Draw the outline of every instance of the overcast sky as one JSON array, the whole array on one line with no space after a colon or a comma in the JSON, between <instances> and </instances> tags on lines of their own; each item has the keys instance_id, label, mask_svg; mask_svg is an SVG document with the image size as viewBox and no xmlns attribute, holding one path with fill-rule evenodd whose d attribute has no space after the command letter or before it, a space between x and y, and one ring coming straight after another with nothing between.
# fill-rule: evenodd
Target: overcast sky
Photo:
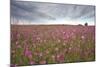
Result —
<instances>
[{"instance_id":1,"label":"overcast sky","mask_svg":"<svg viewBox=\"0 0 100 67\"><path fill-rule=\"evenodd\" d=\"M95 6L91 5L83 5L67 4L47 3L40 2L24 1L12 1L11 4L11 23L14 24L84 24L86 22L89 24L94 25L95 23Z\"/></svg>"}]
</instances>

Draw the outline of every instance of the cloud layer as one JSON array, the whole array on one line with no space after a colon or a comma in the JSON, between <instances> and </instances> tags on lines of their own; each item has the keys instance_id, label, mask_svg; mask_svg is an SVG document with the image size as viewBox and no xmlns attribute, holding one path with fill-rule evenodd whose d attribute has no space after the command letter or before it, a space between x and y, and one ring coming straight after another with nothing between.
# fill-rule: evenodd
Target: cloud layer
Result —
<instances>
[{"instance_id":1,"label":"cloud layer","mask_svg":"<svg viewBox=\"0 0 100 67\"><path fill-rule=\"evenodd\" d=\"M12 19L11 23L14 24L14 23L16 24L21 22L26 23L34 23L32 24L36 23L34 24L42 23L44 24L49 21L53 21L64 20L68 21L67 20L71 21L69 20L74 21L80 21L89 22L93 23L95 20L95 6L89 5L82 5L68 4L64 4L48 3L37 2L27 1L11 1L11 21Z\"/></svg>"}]
</instances>

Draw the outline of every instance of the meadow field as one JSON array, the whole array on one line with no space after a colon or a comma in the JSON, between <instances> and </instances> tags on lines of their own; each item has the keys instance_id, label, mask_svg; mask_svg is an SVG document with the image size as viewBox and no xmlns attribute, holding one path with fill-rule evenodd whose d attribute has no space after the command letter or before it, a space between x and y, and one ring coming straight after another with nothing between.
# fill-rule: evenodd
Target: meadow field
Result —
<instances>
[{"instance_id":1,"label":"meadow field","mask_svg":"<svg viewBox=\"0 0 100 67\"><path fill-rule=\"evenodd\" d=\"M18 66L23 65L31 65L46 64L50 64L65 63L80 62L95 61L95 26L90 26L72 25L11 25L11 64L18 65Z\"/></svg>"}]
</instances>

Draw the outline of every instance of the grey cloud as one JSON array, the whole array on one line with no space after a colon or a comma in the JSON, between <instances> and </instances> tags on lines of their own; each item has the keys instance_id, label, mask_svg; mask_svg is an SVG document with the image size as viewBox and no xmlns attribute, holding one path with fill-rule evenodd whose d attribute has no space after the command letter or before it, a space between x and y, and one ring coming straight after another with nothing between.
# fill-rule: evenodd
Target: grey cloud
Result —
<instances>
[{"instance_id":1,"label":"grey cloud","mask_svg":"<svg viewBox=\"0 0 100 67\"><path fill-rule=\"evenodd\" d=\"M15 2L15 1L11 3L11 16L17 19L17 20L21 20L32 21L38 21L42 19L56 19L48 15L47 14L37 10L38 9L37 6L31 5L34 3L30 2L26 3L28 2L17 2L19 1Z\"/></svg>"},{"instance_id":2,"label":"grey cloud","mask_svg":"<svg viewBox=\"0 0 100 67\"><path fill-rule=\"evenodd\" d=\"M68 19L68 18L72 20L79 19L93 19L95 16L95 6L87 5L76 5L72 4L74 5L70 4L62 4L48 3L32 2L33 1L28 2L30 1L26 2L28 1L11 1L11 18L15 18L13 19L24 21L22 20L31 21L34 23L34 22L38 22L51 20L64 19L62 18L67 19Z\"/></svg>"}]
</instances>

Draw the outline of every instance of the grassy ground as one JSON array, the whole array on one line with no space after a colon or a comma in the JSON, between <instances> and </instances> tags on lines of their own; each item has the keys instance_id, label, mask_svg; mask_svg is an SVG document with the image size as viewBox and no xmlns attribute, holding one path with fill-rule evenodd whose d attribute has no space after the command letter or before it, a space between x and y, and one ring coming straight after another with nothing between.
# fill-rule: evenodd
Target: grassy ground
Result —
<instances>
[{"instance_id":1,"label":"grassy ground","mask_svg":"<svg viewBox=\"0 0 100 67\"><path fill-rule=\"evenodd\" d=\"M77 26L67 25L35 25L11 25L11 64L18 65L29 65L46 64L62 63L77 62L90 61L94 61L95 59L95 26L81 26L75 25Z\"/></svg>"}]
</instances>

